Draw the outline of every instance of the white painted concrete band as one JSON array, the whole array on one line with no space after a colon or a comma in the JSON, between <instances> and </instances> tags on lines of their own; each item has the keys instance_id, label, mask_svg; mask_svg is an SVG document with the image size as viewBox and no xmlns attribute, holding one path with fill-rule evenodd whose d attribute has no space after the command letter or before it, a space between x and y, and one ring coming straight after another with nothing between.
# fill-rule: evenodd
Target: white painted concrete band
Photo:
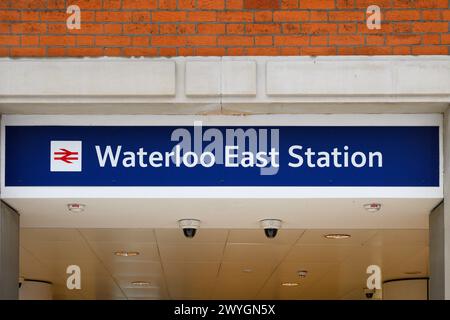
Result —
<instances>
[{"instance_id":1,"label":"white painted concrete band","mask_svg":"<svg viewBox=\"0 0 450 320\"><path fill-rule=\"evenodd\" d=\"M125 102L188 105L194 103L219 105L314 103L333 102L337 103L354 102L450 102L450 56L359 56L335 57L192 57L127 59L123 58L47 59L0 59L0 103L44 103L48 102L85 103L118 103Z\"/></svg>"}]
</instances>

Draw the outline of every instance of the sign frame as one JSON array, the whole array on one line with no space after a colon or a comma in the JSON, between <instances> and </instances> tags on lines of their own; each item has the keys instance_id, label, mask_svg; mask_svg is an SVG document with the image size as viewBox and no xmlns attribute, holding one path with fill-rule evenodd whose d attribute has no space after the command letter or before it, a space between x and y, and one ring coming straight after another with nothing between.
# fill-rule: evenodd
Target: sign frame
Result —
<instances>
[{"instance_id":1,"label":"sign frame","mask_svg":"<svg viewBox=\"0 0 450 320\"><path fill-rule=\"evenodd\" d=\"M439 114L335 114L331 115L315 114L295 115L250 115L246 116L204 115L55 115L3 115L1 121L1 198L119 198L443 198L443 116ZM46 126L50 125L65 126L191 126L197 121L201 121L204 126L353 126L439 126L439 187L265 187L155 187L19 187L5 186L5 127L13 125L28 126Z\"/></svg>"}]
</instances>

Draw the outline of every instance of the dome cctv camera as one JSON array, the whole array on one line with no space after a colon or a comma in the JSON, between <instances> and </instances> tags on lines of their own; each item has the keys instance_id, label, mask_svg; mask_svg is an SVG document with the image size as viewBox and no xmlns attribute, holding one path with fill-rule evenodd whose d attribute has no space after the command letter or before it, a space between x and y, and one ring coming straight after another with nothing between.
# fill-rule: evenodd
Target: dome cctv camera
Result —
<instances>
[{"instance_id":1,"label":"dome cctv camera","mask_svg":"<svg viewBox=\"0 0 450 320\"><path fill-rule=\"evenodd\" d=\"M200 226L200 220L194 219L182 219L178 221L179 223L180 228L182 229L183 233L186 238L193 238L195 235L197 230Z\"/></svg>"},{"instance_id":2,"label":"dome cctv camera","mask_svg":"<svg viewBox=\"0 0 450 320\"><path fill-rule=\"evenodd\" d=\"M261 226L264 230L264 232L267 238L271 239L276 237L277 234L279 229L281 228L281 220L277 219L265 219L260 221Z\"/></svg>"}]
</instances>

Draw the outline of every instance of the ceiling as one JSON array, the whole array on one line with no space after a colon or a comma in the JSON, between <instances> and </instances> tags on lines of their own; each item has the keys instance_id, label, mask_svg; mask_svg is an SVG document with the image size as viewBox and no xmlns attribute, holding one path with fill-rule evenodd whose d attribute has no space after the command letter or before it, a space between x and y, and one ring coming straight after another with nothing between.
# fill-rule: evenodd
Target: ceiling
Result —
<instances>
[{"instance_id":1,"label":"ceiling","mask_svg":"<svg viewBox=\"0 0 450 320\"><path fill-rule=\"evenodd\" d=\"M52 281L55 298L62 299L362 299L367 276L366 269L370 264L378 264L382 269L384 280L412 277L406 273L419 271L418 276L426 276L428 272L428 213L442 200L433 198L425 199L386 199L38 199L8 199L7 203L19 211L21 222L21 276L30 279ZM201 219L201 226L195 239L185 239L176 222L183 218ZM258 222L266 218L277 218L284 221L277 238L270 240L266 238ZM81 267L82 290L68 290L65 285L67 277L66 267L74 264ZM66 204L79 202L86 205L85 212L70 213ZM369 214L363 207L365 203L381 202L381 211ZM350 239L332 240L322 237L328 233L349 233ZM113 253L120 250L141 252L137 257L117 257ZM146 281L151 284L147 287L132 286L133 281ZM301 278L296 274L300 270L308 270L307 278ZM299 282L297 287L281 286L285 282Z\"/></svg>"},{"instance_id":2,"label":"ceiling","mask_svg":"<svg viewBox=\"0 0 450 320\"><path fill-rule=\"evenodd\" d=\"M195 239L185 239L180 229L170 228L166 229L56 228L21 228L21 277L52 281L55 299L283 299L363 299L367 265L376 264L382 268L383 280L412 277L404 273L420 271L420 276L428 275L428 229L281 229L276 239L267 239L260 229L200 229ZM67 265L78 264L81 268L82 290L68 290L65 286ZM347 233L352 236L348 239L334 240L323 238L326 233ZM117 257L113 253L121 250L141 252L137 257ZM149 281L149 287L134 287L132 281ZM296 274L300 270L308 270L307 278L301 278ZM298 282L298 287L281 286L285 282Z\"/></svg>"}]
</instances>

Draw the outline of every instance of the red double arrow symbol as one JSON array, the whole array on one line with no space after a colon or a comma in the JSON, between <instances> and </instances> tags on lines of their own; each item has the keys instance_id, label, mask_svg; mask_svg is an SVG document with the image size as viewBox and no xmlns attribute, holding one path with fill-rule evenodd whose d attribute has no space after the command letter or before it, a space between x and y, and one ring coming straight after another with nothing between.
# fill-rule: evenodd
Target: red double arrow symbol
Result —
<instances>
[{"instance_id":1,"label":"red double arrow symbol","mask_svg":"<svg viewBox=\"0 0 450 320\"><path fill-rule=\"evenodd\" d=\"M54 160L58 160L71 164L72 162L70 161L78 160L78 152L73 152L63 148L58 149L62 151L58 152L54 152ZM55 157L58 156L60 157Z\"/></svg>"}]
</instances>

